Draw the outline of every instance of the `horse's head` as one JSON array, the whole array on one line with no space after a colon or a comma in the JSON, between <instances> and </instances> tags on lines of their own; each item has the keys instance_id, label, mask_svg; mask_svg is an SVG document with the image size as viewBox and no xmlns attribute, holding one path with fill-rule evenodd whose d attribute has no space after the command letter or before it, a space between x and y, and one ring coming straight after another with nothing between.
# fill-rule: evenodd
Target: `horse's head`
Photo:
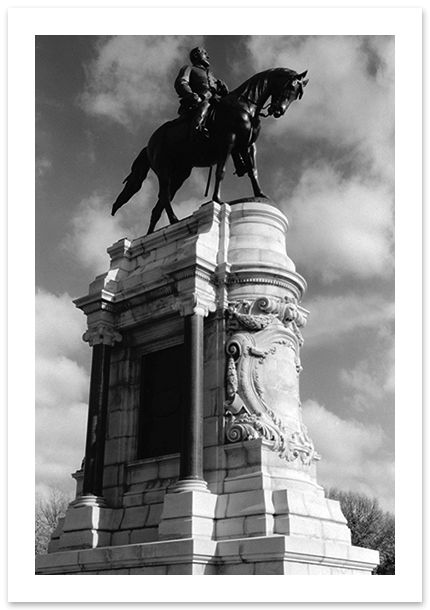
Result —
<instances>
[{"instance_id":1,"label":"horse's head","mask_svg":"<svg viewBox=\"0 0 430 610\"><path fill-rule=\"evenodd\" d=\"M290 70L280 68L275 71L275 75L271 97L271 102L268 109L268 115L272 115L276 118L283 116L292 102L303 97L304 89L309 80L305 78L307 74L307 70L300 74L294 73L292 74Z\"/></svg>"}]
</instances>

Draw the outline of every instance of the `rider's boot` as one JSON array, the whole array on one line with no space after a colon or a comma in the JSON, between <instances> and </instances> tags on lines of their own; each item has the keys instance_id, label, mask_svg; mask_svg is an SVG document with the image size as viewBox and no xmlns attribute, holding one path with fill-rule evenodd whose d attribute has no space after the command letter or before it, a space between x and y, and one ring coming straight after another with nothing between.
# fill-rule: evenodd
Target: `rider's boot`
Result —
<instances>
[{"instance_id":1,"label":"rider's boot","mask_svg":"<svg viewBox=\"0 0 430 610\"><path fill-rule=\"evenodd\" d=\"M193 118L191 126L191 140L198 140L202 138L209 138L209 132L205 126L205 121L208 109L209 109L209 102L205 100L198 108Z\"/></svg>"}]
</instances>

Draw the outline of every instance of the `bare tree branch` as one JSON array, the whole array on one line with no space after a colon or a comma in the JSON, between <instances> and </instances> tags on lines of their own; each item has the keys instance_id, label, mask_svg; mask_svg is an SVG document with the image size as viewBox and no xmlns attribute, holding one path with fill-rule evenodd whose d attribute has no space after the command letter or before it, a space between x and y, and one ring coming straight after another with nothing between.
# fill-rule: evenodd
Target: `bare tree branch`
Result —
<instances>
[{"instance_id":1,"label":"bare tree branch","mask_svg":"<svg viewBox=\"0 0 430 610\"><path fill-rule=\"evenodd\" d=\"M68 506L73 499L59 489L50 489L47 496L36 494L35 513L35 555L46 554L51 536L57 525L60 517L64 516Z\"/></svg>"},{"instance_id":2,"label":"bare tree branch","mask_svg":"<svg viewBox=\"0 0 430 610\"><path fill-rule=\"evenodd\" d=\"M374 574L383 575L395 573L395 520L394 515L381 509L376 498L370 498L364 494L350 491L343 491L336 488L331 488L326 491L327 498L338 500L351 532L351 540L353 545L378 550L380 554L380 565L375 569Z\"/></svg>"}]
</instances>

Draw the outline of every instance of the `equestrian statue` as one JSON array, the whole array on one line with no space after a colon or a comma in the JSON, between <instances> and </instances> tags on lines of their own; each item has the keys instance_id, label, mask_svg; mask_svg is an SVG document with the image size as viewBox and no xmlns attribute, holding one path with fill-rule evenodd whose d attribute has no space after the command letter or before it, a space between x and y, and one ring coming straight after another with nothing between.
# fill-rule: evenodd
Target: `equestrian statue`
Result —
<instances>
[{"instance_id":1,"label":"equestrian statue","mask_svg":"<svg viewBox=\"0 0 430 610\"><path fill-rule=\"evenodd\" d=\"M148 233L153 233L164 209L171 224L179 221L170 205L176 193L191 173L193 167L216 167L212 201L221 203L221 183L224 177L227 160L231 154L238 177L248 174L255 197L266 198L259 184L256 163L256 143L261 127L260 117L272 116L276 118L283 116L292 102L303 97L307 71L301 73L285 68L275 68L258 73L230 92L222 81L215 78L210 70L209 57L205 50L199 47L190 52L191 67L185 66L181 69L175 82L175 89L181 99L178 118L165 123L154 132L146 146L132 164L131 173L123 180L125 185L112 207L112 216L138 192L150 169L157 175L159 183L158 200L152 212ZM262 113L267 107L267 114Z\"/></svg>"}]
</instances>

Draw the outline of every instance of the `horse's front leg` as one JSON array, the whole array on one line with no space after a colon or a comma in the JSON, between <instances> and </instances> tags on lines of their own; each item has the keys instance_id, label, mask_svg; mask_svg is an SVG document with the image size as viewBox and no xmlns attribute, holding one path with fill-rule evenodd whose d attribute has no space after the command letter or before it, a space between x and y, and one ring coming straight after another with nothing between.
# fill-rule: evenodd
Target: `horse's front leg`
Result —
<instances>
[{"instance_id":1,"label":"horse's front leg","mask_svg":"<svg viewBox=\"0 0 430 610\"><path fill-rule=\"evenodd\" d=\"M248 175L250 179L252 185L254 196L267 198L267 197L262 190L258 180L258 176L256 160L256 146L254 142L246 151L243 156L245 163L247 167Z\"/></svg>"},{"instance_id":2,"label":"horse's front leg","mask_svg":"<svg viewBox=\"0 0 430 610\"><path fill-rule=\"evenodd\" d=\"M236 137L234 133L230 134L228 139L223 150L222 149L218 159L217 166L215 174L215 184L212 199L215 202L222 204L220 196L221 187L221 183L224 178L225 174L225 169L228 158L230 155L234 145Z\"/></svg>"}]
</instances>

